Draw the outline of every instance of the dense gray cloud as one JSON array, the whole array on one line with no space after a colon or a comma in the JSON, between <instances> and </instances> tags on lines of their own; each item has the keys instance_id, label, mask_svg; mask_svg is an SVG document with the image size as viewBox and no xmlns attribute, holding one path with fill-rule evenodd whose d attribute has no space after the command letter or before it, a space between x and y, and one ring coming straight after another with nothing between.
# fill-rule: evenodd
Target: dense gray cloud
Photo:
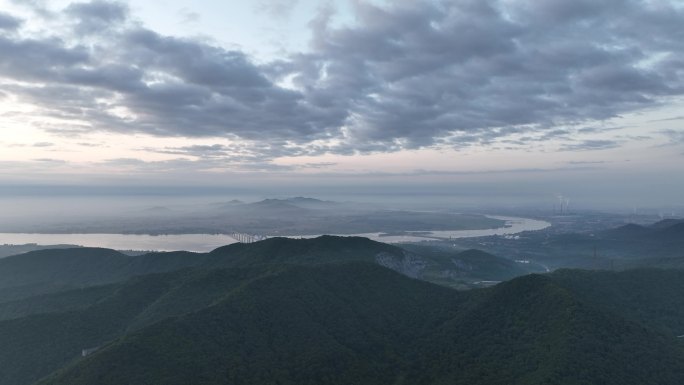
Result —
<instances>
[{"instance_id":1,"label":"dense gray cloud","mask_svg":"<svg viewBox=\"0 0 684 385\"><path fill-rule=\"evenodd\" d=\"M277 18L282 18L284 19L290 16L290 15L299 2L299 0L261 0L256 4L256 9L261 12L265 12L271 16Z\"/></svg>"},{"instance_id":2,"label":"dense gray cloud","mask_svg":"<svg viewBox=\"0 0 684 385\"><path fill-rule=\"evenodd\" d=\"M180 19L183 24L190 24L197 23L201 20L201 16L196 12L192 11L187 8L183 8L178 11L178 15Z\"/></svg>"},{"instance_id":3,"label":"dense gray cloud","mask_svg":"<svg viewBox=\"0 0 684 385\"><path fill-rule=\"evenodd\" d=\"M560 150L563 151L581 151L600 150L614 148L619 147L620 142L613 140L586 140L576 143L572 143L563 145Z\"/></svg>"},{"instance_id":4,"label":"dense gray cloud","mask_svg":"<svg viewBox=\"0 0 684 385\"><path fill-rule=\"evenodd\" d=\"M683 11L661 4L659 8L646 2L629 1L609 2L509 2L510 7L496 8L494 2L478 1L459 1L432 8L423 4L387 10L361 3L358 12L362 28L330 29L324 21L317 31L318 65L302 77L302 82L315 89L315 93L344 94L351 105L347 109L356 113L350 128L352 137L364 143L386 143L390 140L404 140L403 146L422 146L447 136L455 130L468 132L473 139L499 136L495 128L528 125L545 128L559 124L609 118L619 113L655 103L660 97L683 93L682 72L673 69L682 58ZM322 85L314 73L324 67L327 75ZM668 55L662 60L651 64L643 64L658 54ZM319 82L311 85L311 78Z\"/></svg>"},{"instance_id":5,"label":"dense gray cloud","mask_svg":"<svg viewBox=\"0 0 684 385\"><path fill-rule=\"evenodd\" d=\"M1 12L0 13L0 30L14 30L18 28L22 23L22 21L18 18L12 16L8 14Z\"/></svg>"},{"instance_id":6,"label":"dense gray cloud","mask_svg":"<svg viewBox=\"0 0 684 385\"><path fill-rule=\"evenodd\" d=\"M285 148L287 143L251 143L237 142L232 144L194 145L175 147L149 148L141 148L140 151L182 156L204 161L208 168L215 167L223 167L227 166L242 167L252 164L259 165L269 163L273 158L282 156L305 155L309 154L303 150L291 149ZM318 163L311 167L325 165L330 165L327 163Z\"/></svg>"},{"instance_id":7,"label":"dense gray cloud","mask_svg":"<svg viewBox=\"0 0 684 385\"><path fill-rule=\"evenodd\" d=\"M661 133L667 137L668 137L670 144L676 145L677 144L684 144L684 128L682 129L669 129L661 131Z\"/></svg>"},{"instance_id":8,"label":"dense gray cloud","mask_svg":"<svg viewBox=\"0 0 684 385\"><path fill-rule=\"evenodd\" d=\"M219 144L215 144L213 145L197 145L180 147L159 149L155 151L157 152L176 155L186 155L203 158L224 157L232 150L227 146Z\"/></svg>"},{"instance_id":9,"label":"dense gray cloud","mask_svg":"<svg viewBox=\"0 0 684 385\"><path fill-rule=\"evenodd\" d=\"M42 148L46 147L50 147L55 146L55 144L50 142L37 142L33 144L33 147L42 147Z\"/></svg>"},{"instance_id":10,"label":"dense gray cloud","mask_svg":"<svg viewBox=\"0 0 684 385\"><path fill-rule=\"evenodd\" d=\"M125 4L116 2L111 2L100 0L95 0L88 3L73 3L66 8L65 12L74 18L77 23L77 31L80 33L94 33L110 26L119 24L125 21L129 16L129 12L128 8Z\"/></svg>"},{"instance_id":11,"label":"dense gray cloud","mask_svg":"<svg viewBox=\"0 0 684 385\"><path fill-rule=\"evenodd\" d=\"M13 94L40 107L44 115L75 122L43 128L59 133L98 130L145 133L162 136L219 137L244 140L248 148L190 148L158 150L185 155L267 161L277 156L389 151L438 145L460 147L474 144L492 145L517 133L547 140L563 137L583 129L595 132L583 125L654 105L684 93L684 10L674 2L637 0L572 1L568 0L479 0L399 2L382 7L362 1L355 2L356 23L352 26L332 27L330 10L323 10L312 23L311 51L288 56L277 62L257 64L243 52L226 49L201 40L162 36L137 22L126 4L100 0L71 4L59 13L65 29L48 35L27 36L13 32L22 28L20 19L0 13L0 83L4 93ZM564 150L603 149L618 146L619 142L601 139L565 145ZM526 140L507 140L510 145L522 145ZM270 5L291 3L277 0ZM283 86L286 79L294 86Z\"/></svg>"},{"instance_id":12,"label":"dense gray cloud","mask_svg":"<svg viewBox=\"0 0 684 385\"><path fill-rule=\"evenodd\" d=\"M298 166L280 165L269 162L261 162L260 160L225 158L218 156L214 157L207 157L196 160L181 158L159 161L146 161L135 158L125 158L111 159L101 162L95 164L95 166L112 166L119 169L124 168L128 173L133 174L149 175L169 173L194 173L196 176L201 174L206 176L219 170L223 172L229 170L233 172L254 171L268 172L271 171L291 171L300 167ZM187 155L179 152L169 152L167 153Z\"/></svg>"}]
</instances>

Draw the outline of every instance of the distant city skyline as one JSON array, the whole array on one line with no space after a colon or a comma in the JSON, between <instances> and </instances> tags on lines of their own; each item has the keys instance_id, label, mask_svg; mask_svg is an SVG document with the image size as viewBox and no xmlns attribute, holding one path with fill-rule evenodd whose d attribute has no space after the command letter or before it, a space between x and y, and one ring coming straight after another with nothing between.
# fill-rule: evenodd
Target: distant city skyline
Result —
<instances>
[{"instance_id":1,"label":"distant city skyline","mask_svg":"<svg viewBox=\"0 0 684 385\"><path fill-rule=\"evenodd\" d=\"M240 2L200 1L128 1L0 0L0 195L46 195L67 191L95 194L97 189L125 192L204 194L231 191L259 196L373 194L463 196L493 203L551 201L558 195L568 196L579 207L683 206L684 183L684 3L673 1L465 0L461 1L261 0Z\"/></svg>"}]
</instances>

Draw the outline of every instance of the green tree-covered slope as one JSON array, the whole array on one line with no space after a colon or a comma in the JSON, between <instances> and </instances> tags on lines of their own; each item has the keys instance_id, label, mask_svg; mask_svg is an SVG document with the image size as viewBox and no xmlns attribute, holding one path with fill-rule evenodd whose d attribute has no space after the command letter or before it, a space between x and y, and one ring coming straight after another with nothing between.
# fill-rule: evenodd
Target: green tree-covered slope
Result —
<instances>
[{"instance_id":1,"label":"green tree-covered slope","mask_svg":"<svg viewBox=\"0 0 684 385\"><path fill-rule=\"evenodd\" d=\"M486 290L459 292L410 279L378 266L364 263L337 265L291 266L247 283L204 309L155 323L123 337L89 357L78 361L41 382L49 385L110 384L390 384L674 384L684 382L684 352L678 341L648 324L587 301L551 277L533 275L519 278Z\"/></svg>"}]
</instances>

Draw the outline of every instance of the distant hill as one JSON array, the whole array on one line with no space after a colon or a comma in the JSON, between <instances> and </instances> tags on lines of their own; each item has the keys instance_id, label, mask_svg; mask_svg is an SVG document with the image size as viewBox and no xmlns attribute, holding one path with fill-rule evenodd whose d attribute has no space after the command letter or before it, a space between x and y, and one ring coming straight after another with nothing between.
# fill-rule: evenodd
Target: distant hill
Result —
<instances>
[{"instance_id":1,"label":"distant hill","mask_svg":"<svg viewBox=\"0 0 684 385\"><path fill-rule=\"evenodd\" d=\"M296 204L314 204L331 203L335 203L331 201L324 201L319 199L307 197L303 197L299 196L298 197L294 197L283 199L286 201Z\"/></svg>"},{"instance_id":2,"label":"distant hill","mask_svg":"<svg viewBox=\"0 0 684 385\"><path fill-rule=\"evenodd\" d=\"M28 296L53 292L66 289L105 284L125 280L134 276L176 270L201 264L205 255L186 252L166 253L152 253L141 256L129 256L113 250L97 248L72 248L63 249L40 250L0 259L0 301L19 299Z\"/></svg>"},{"instance_id":3,"label":"distant hill","mask_svg":"<svg viewBox=\"0 0 684 385\"><path fill-rule=\"evenodd\" d=\"M338 208L343 205L338 202L317 199L313 198L305 197L291 197L284 200L290 203L302 207L314 209L331 209Z\"/></svg>"},{"instance_id":4,"label":"distant hill","mask_svg":"<svg viewBox=\"0 0 684 385\"><path fill-rule=\"evenodd\" d=\"M413 245L406 245L402 248L358 237L322 236L309 239L298 239L277 237L250 244L237 243L219 248L209 253L169 252L130 256L110 249L86 248L36 251L0 260L0 303L38 295L90 286L114 283L139 275L167 272L190 267L212 268L243 267L273 264L314 264L362 261L380 264L414 278L418 278L453 287L472 287L471 283L477 281L501 281L532 272L544 271L537 266L517 264L513 261L476 250L463 252L447 249Z\"/></svg>"},{"instance_id":5,"label":"distant hill","mask_svg":"<svg viewBox=\"0 0 684 385\"><path fill-rule=\"evenodd\" d=\"M668 218L655 223L650 226L652 228L658 229L662 229L670 227L676 225L684 223L684 219L682 219Z\"/></svg>"},{"instance_id":6,"label":"distant hill","mask_svg":"<svg viewBox=\"0 0 684 385\"><path fill-rule=\"evenodd\" d=\"M619 261L618 266L627 267L639 266L650 267L673 267L664 261L670 261L674 258L684 257L684 221L668 219L656 223L650 226L642 226L629 224L602 234L604 244L603 248L611 247L621 252L620 259L627 257L625 261ZM605 243L611 241L614 243Z\"/></svg>"},{"instance_id":7,"label":"distant hill","mask_svg":"<svg viewBox=\"0 0 684 385\"><path fill-rule=\"evenodd\" d=\"M635 224L627 224L616 228L603 231L601 235L605 237L620 238L642 237L647 235L652 234L653 230L647 227Z\"/></svg>"},{"instance_id":8,"label":"distant hill","mask_svg":"<svg viewBox=\"0 0 684 385\"><path fill-rule=\"evenodd\" d=\"M455 244L462 248L480 248L492 254L518 260L528 260L547 267L551 270L570 267L578 268L618 270L637 267L657 267L684 266L675 260L684 257L684 224L678 221L665 220L649 226L630 224L603 231L576 233L556 233L552 231L544 231L524 233L515 239L507 239L503 237L492 237L454 240Z\"/></svg>"},{"instance_id":9,"label":"distant hill","mask_svg":"<svg viewBox=\"0 0 684 385\"><path fill-rule=\"evenodd\" d=\"M162 253L150 253L138 256L129 256L110 249L92 248L41 250L0 259L0 302L15 300L31 296L82 287L106 284L122 281L135 276L173 271L190 267L241 267L265 264L305 264L358 261L394 263L398 270L409 268L401 262L406 258L404 251L397 247L369 240L365 238L323 236L313 239L271 238L252 244L234 244L219 248L209 253L172 252ZM375 258L382 255L382 261Z\"/></svg>"},{"instance_id":10,"label":"distant hill","mask_svg":"<svg viewBox=\"0 0 684 385\"><path fill-rule=\"evenodd\" d=\"M145 213L154 214L164 214L171 213L175 211L168 207L164 206L154 206L141 210Z\"/></svg>"},{"instance_id":11,"label":"distant hill","mask_svg":"<svg viewBox=\"0 0 684 385\"><path fill-rule=\"evenodd\" d=\"M312 214L302 210L324 210L338 208L341 204L331 201L325 201L313 198L301 197L291 197L293 198L279 199L266 199L256 202L243 205L242 207L261 210L281 211L295 211L300 210L301 213Z\"/></svg>"},{"instance_id":12,"label":"distant hill","mask_svg":"<svg viewBox=\"0 0 684 385\"><path fill-rule=\"evenodd\" d=\"M342 264L309 266L287 266L223 288L225 295L215 296L201 309L152 323L133 333L125 334L86 358L78 359L38 383L43 385L120 384L325 384L560 384L676 384L684 382L684 348L671 333L623 308L660 297L620 301L625 291L643 288L642 284L663 278L655 271L633 286L618 272L608 283L598 282L600 290L612 287L605 299L588 299L591 286L578 291L573 288L588 283L584 272L567 271L558 275L521 277L489 289L459 292L407 278L377 265L355 262ZM223 280L212 280L198 294L197 299L218 290L209 289ZM177 278L158 278L151 281L170 282ZM644 312L657 311L659 306L650 306ZM684 297L680 287L673 291Z\"/></svg>"},{"instance_id":13,"label":"distant hill","mask_svg":"<svg viewBox=\"0 0 684 385\"><path fill-rule=\"evenodd\" d=\"M453 287L462 288L473 286L474 281L502 281L533 272L540 272L545 271L542 267L530 264L521 264L511 260L493 255L484 251L473 249L462 251L451 248L431 246L419 244L408 244L401 247L419 256L426 261L426 269L421 277L432 282L438 283Z\"/></svg>"},{"instance_id":14,"label":"distant hill","mask_svg":"<svg viewBox=\"0 0 684 385\"><path fill-rule=\"evenodd\" d=\"M627 240L636 238L648 240L653 239L669 241L684 240L684 220L666 219L649 226L644 226L633 224L629 224L613 229L604 231L601 235L605 237L623 239Z\"/></svg>"},{"instance_id":15,"label":"distant hill","mask_svg":"<svg viewBox=\"0 0 684 385\"><path fill-rule=\"evenodd\" d=\"M298 239L278 237L269 238L259 242L248 244L237 243L219 248L209 253L206 264L211 266L232 267L240 267L264 264L319 264L324 263L358 261L375 262L378 254L385 253L397 258L403 258L404 252L401 248L360 237L326 236L308 239Z\"/></svg>"},{"instance_id":16,"label":"distant hill","mask_svg":"<svg viewBox=\"0 0 684 385\"><path fill-rule=\"evenodd\" d=\"M39 250L51 249L70 248L75 248L79 246L73 245L67 245L63 244L57 245L42 245L32 244L12 245L6 244L4 245L0 245L0 258L29 252Z\"/></svg>"},{"instance_id":17,"label":"distant hill","mask_svg":"<svg viewBox=\"0 0 684 385\"><path fill-rule=\"evenodd\" d=\"M250 208L254 208L274 210L291 210L297 209L301 208L292 203L285 200L275 199L266 199L264 200L247 204Z\"/></svg>"}]
</instances>

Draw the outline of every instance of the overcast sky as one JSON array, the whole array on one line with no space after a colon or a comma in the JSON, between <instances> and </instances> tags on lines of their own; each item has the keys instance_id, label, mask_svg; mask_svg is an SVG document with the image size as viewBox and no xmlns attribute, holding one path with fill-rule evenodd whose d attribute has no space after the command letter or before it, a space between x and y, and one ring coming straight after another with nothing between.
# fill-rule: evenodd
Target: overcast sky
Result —
<instances>
[{"instance_id":1,"label":"overcast sky","mask_svg":"<svg viewBox=\"0 0 684 385\"><path fill-rule=\"evenodd\" d=\"M181 186L202 189L234 189L274 195L285 193L396 193L550 197L560 193L590 205L683 205L684 187L684 2L673 0L455 0L451 1L285 0L221 1L216 0L118 1L0 0L0 191L21 191L22 186L123 186L172 189Z\"/></svg>"}]
</instances>

